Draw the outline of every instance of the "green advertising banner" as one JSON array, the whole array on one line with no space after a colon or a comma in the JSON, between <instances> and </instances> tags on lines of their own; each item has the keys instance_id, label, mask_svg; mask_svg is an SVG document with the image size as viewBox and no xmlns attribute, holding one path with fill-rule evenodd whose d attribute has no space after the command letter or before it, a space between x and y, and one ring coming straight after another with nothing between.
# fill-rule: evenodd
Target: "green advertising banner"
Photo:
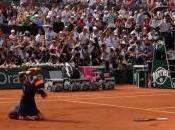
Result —
<instances>
[{"instance_id":1,"label":"green advertising banner","mask_svg":"<svg viewBox=\"0 0 175 130\"><path fill-rule=\"evenodd\" d=\"M168 63L167 59L166 54L165 44L163 40L159 40L156 44L155 42L154 49L153 63L152 72L153 82L153 86L157 88L172 88L171 78L170 76Z\"/></svg>"}]
</instances>

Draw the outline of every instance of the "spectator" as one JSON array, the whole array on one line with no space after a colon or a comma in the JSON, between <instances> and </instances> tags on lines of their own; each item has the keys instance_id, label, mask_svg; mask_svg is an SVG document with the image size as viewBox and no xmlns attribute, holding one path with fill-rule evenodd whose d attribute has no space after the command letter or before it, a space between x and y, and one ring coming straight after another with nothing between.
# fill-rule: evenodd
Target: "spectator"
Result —
<instances>
[{"instance_id":1,"label":"spectator","mask_svg":"<svg viewBox=\"0 0 175 130\"><path fill-rule=\"evenodd\" d=\"M84 0L78 1L67 0L69 1L63 1L59 4L53 4L51 3L39 6L31 4L11 6L0 12L0 24L2 28L5 26L11 30L9 35L7 30L4 35L0 33L0 65L9 64L16 64L20 65L27 62L38 63L43 63L47 62L58 63L73 61L78 65L100 65L104 64L106 66L106 70L109 71L110 63L115 68L125 69L126 65L131 64L148 64L147 62L151 60L153 46L152 44L154 39L155 33L160 34L165 38L167 48L174 48L174 28L175 12L171 9L155 11L152 12L152 7L161 6L165 3L158 1L152 1L151 6L148 5L150 10L143 8L145 6L142 0L130 0L126 1L122 0L104 0L96 1L92 0L88 1ZM3 38L6 33L7 37Z\"/></svg>"}]
</instances>

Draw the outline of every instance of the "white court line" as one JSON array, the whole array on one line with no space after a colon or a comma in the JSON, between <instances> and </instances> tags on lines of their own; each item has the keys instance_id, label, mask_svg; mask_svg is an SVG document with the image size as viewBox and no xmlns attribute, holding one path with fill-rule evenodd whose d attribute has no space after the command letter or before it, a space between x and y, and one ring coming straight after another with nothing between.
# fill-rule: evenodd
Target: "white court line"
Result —
<instances>
[{"instance_id":1,"label":"white court line","mask_svg":"<svg viewBox=\"0 0 175 130\"><path fill-rule=\"evenodd\" d=\"M171 106L173 107L163 107L153 108L149 108L149 110L153 110L160 109L174 109L175 107Z\"/></svg>"},{"instance_id":2,"label":"white court line","mask_svg":"<svg viewBox=\"0 0 175 130\"><path fill-rule=\"evenodd\" d=\"M84 95L86 94L82 95L74 95L65 93L68 95L64 95L50 96L49 94L52 92L48 92L48 95L50 97L56 98L58 97L62 98L63 96L63 98L66 97L87 97L100 96L105 96L108 94L94 94ZM3 99L1 100L5 99L9 100L7 99L12 100L15 99L13 100L18 99L20 98L10 97L8 98L9 97L5 98L0 98L0 100ZM53 93L55 94L59 94L59 92L57 93ZM20 97L20 95L18 96ZM62 94L63 94L63 93L62 92Z\"/></svg>"},{"instance_id":3,"label":"white court line","mask_svg":"<svg viewBox=\"0 0 175 130\"><path fill-rule=\"evenodd\" d=\"M17 103L19 101L4 101L0 102L0 104L6 104Z\"/></svg>"},{"instance_id":4,"label":"white court line","mask_svg":"<svg viewBox=\"0 0 175 130\"><path fill-rule=\"evenodd\" d=\"M49 94L52 94L52 92L47 92L48 94L49 97L54 97L52 98L57 97L84 97L88 96L86 97L99 96L107 96L107 94L90 94L86 95L88 94L77 95L73 95L72 96L73 92L69 94L68 92L64 94L67 94L65 95L61 95L51 96L53 95L50 96ZM0 100L3 99L17 99L19 98L12 97L8 97L6 98L0 98ZM58 93L54 93L55 94L59 94L59 91ZM62 92L61 94L63 94ZM109 94L109 93L108 92L108 94Z\"/></svg>"},{"instance_id":5,"label":"white court line","mask_svg":"<svg viewBox=\"0 0 175 130\"><path fill-rule=\"evenodd\" d=\"M109 98L111 97L112 99L115 95L115 98L130 97L138 96L136 95L135 94L143 94L143 96L148 94L149 95L155 94L156 95L170 95L170 93L173 94L174 93L175 95L175 92L148 92L144 93L146 92L141 92L133 93L129 92L129 93L118 94L114 93L116 94L110 94L113 96L108 96L109 94L110 93L106 94L97 94L83 95L73 95L61 96L49 96L54 98L55 97L57 97L55 98L60 97L79 97L74 99L84 99L88 98L86 99L92 98L93 100L94 96L106 96L104 97L95 97L95 99L98 98L103 98L108 97L106 98L110 97ZM128 94L133 94L131 95L126 95ZM141 95L137 95L139 96Z\"/></svg>"},{"instance_id":6,"label":"white court line","mask_svg":"<svg viewBox=\"0 0 175 130\"><path fill-rule=\"evenodd\" d=\"M175 114L175 112L169 111L154 110L151 110L148 108L149 109L145 108L147 109L142 108L132 107L127 106L123 106L108 104L101 103L89 102L80 101L70 100L62 100L56 99L54 100L46 100L49 102L60 101L72 103L85 104L91 105L102 106L110 107L117 108L122 108L127 109L138 110L150 112L162 113L171 114Z\"/></svg>"},{"instance_id":7,"label":"white court line","mask_svg":"<svg viewBox=\"0 0 175 130\"><path fill-rule=\"evenodd\" d=\"M71 103L86 104L92 105L103 106L109 107L120 108L129 109L138 110L150 112L162 113L171 114L175 114L175 112L169 111L154 110L147 109L134 107L124 106L115 105L109 104L100 103L90 102L75 101L73 100L59 100L61 101L70 102Z\"/></svg>"},{"instance_id":8,"label":"white court line","mask_svg":"<svg viewBox=\"0 0 175 130\"><path fill-rule=\"evenodd\" d=\"M111 94L114 96L107 97L106 98L123 98L127 97L125 98L130 97L144 96L148 96L154 94L156 95L154 96L159 95L170 95L170 93L172 94L175 93L175 92L149 92L148 93L142 92L132 93L132 95L128 96L126 96L124 95L131 94L131 92L127 93L125 93L117 95L118 94L113 95L115 94ZM86 99L87 96L87 99L91 98L91 96L93 100L94 98L93 98L94 96L108 96L109 93L105 94L90 94L86 95L88 94L84 95L71 95L73 94L67 95L62 96L64 95L51 96L53 95L49 96L49 92L48 94L49 98L51 97L52 98L60 98L58 97L63 98L61 97L65 98L63 97L67 98L72 97L70 98L74 97L78 97L75 99ZM6 98L0 98L0 100L6 99L13 100L19 99L20 95L18 98L13 97L9 98L8 97ZM144 94L142 95L134 95L136 94ZM100 97L99 98L101 98L105 98L105 97ZM95 99L97 98L98 98L99 97L97 97L95 97ZM169 94L165 94L168 93L169 93ZM81 97L83 98L78 98Z\"/></svg>"},{"instance_id":9,"label":"white court line","mask_svg":"<svg viewBox=\"0 0 175 130\"><path fill-rule=\"evenodd\" d=\"M108 104L101 103L89 102L78 101L70 100L62 100L56 99L50 100L52 99L47 99L45 100L36 100L39 102L52 102L59 101L72 103L85 104L91 105L102 106L117 108L121 108L128 109L137 110L151 112L162 113L171 114L175 114L175 112L169 111L154 110L148 108L144 109L144 108L131 107L127 106L123 106ZM2 104L17 103L13 101L7 101L9 102L0 102L0 104L3 103Z\"/></svg>"},{"instance_id":10,"label":"white court line","mask_svg":"<svg viewBox=\"0 0 175 130\"><path fill-rule=\"evenodd\" d=\"M15 100L20 98L15 98L11 97L13 98L0 98L0 100Z\"/></svg>"},{"instance_id":11,"label":"white court line","mask_svg":"<svg viewBox=\"0 0 175 130\"><path fill-rule=\"evenodd\" d=\"M162 96L173 95L171 94L146 94L144 95L140 95L126 96L111 96L97 97L99 96L95 97L93 96L91 97L77 98L76 97L72 99L72 96L65 97L67 98L71 98L71 100L75 100L90 99L115 99L124 98L128 98L143 97L149 97L158 96ZM20 99L18 98L0 98L0 99L4 99L7 100L5 99L10 100L8 99L12 100ZM59 96L49 96L48 99L57 98L61 97ZM42 99L39 97L35 98L38 99ZM1 100L0 102L1 104Z\"/></svg>"},{"instance_id":12,"label":"white court line","mask_svg":"<svg viewBox=\"0 0 175 130\"><path fill-rule=\"evenodd\" d=\"M88 99L86 100L90 99L88 100L95 99L114 99L125 98L129 98L142 97L146 97L159 96L172 95L170 94L151 94L149 95L141 95L127 96L117 96L113 97L115 96L103 97L94 97L90 98L92 97L86 98L87 97L83 98L75 98L72 100L77 100Z\"/></svg>"}]
</instances>

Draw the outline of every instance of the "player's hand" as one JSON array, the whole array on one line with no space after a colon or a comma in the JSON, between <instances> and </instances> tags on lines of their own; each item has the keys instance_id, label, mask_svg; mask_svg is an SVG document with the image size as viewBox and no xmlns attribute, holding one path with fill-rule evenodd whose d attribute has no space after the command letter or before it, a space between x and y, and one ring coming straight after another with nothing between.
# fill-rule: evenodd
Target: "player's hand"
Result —
<instances>
[{"instance_id":1,"label":"player's hand","mask_svg":"<svg viewBox=\"0 0 175 130\"><path fill-rule=\"evenodd\" d=\"M41 96L44 100L47 96L47 93L46 92L42 92L44 93L41 93Z\"/></svg>"}]
</instances>

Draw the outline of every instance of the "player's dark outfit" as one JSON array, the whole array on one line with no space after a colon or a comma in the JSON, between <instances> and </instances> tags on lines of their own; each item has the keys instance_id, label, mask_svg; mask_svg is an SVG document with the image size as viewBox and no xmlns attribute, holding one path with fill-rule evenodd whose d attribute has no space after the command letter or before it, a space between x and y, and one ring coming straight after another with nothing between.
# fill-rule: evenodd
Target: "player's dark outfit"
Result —
<instances>
[{"instance_id":1,"label":"player's dark outfit","mask_svg":"<svg viewBox=\"0 0 175 130\"><path fill-rule=\"evenodd\" d=\"M34 84L31 84L27 82L27 83L24 84L23 91L23 96L22 94L21 99L19 105L18 112L19 116L38 116L39 110L37 109L34 97L37 91L37 89L32 85Z\"/></svg>"},{"instance_id":2,"label":"player's dark outfit","mask_svg":"<svg viewBox=\"0 0 175 130\"><path fill-rule=\"evenodd\" d=\"M23 93L21 97L19 105L16 107L15 108L12 112L9 113L10 118L17 119L18 119L19 116L25 117L28 116L39 116L40 112L37 108L35 101L35 94L38 93L42 95L46 94L45 93L42 89L38 89L36 88L34 83L31 83L27 81L28 82L25 82L22 89L23 89Z\"/></svg>"}]
</instances>

